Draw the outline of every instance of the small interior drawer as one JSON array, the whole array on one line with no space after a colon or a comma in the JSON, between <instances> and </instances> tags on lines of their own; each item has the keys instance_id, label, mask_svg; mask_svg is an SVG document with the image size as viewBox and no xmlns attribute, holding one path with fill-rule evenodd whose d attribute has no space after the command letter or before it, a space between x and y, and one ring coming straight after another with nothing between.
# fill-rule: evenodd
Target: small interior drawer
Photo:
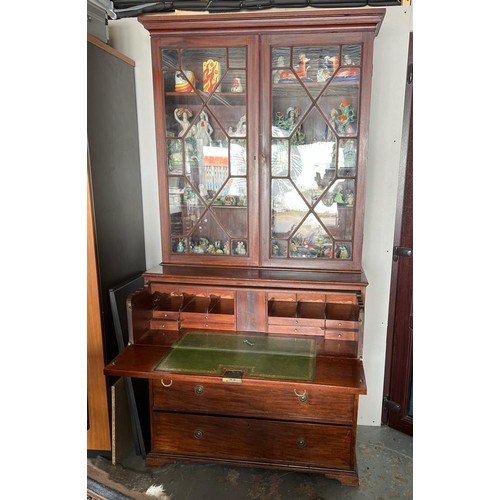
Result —
<instances>
[{"instance_id":1,"label":"small interior drawer","mask_svg":"<svg viewBox=\"0 0 500 500\"><path fill-rule=\"evenodd\" d=\"M150 320L150 329L153 330L178 330L179 326L179 323L177 319L173 320L164 319L158 318L154 318Z\"/></svg>"},{"instance_id":2,"label":"small interior drawer","mask_svg":"<svg viewBox=\"0 0 500 500\"><path fill-rule=\"evenodd\" d=\"M230 319L219 316L217 317L210 317L207 319L201 319L189 317L185 319L181 319L180 326L183 329L207 329L216 330L233 331L235 328L235 322L233 317L231 321ZM222 322L223 318L226 322Z\"/></svg>"},{"instance_id":3,"label":"small interior drawer","mask_svg":"<svg viewBox=\"0 0 500 500\"><path fill-rule=\"evenodd\" d=\"M303 324L291 324L287 325L283 324L269 324L267 329L268 333L285 334L313 335L322 336L324 335L324 328L320 327L312 326L303 326Z\"/></svg>"},{"instance_id":4,"label":"small interior drawer","mask_svg":"<svg viewBox=\"0 0 500 500\"><path fill-rule=\"evenodd\" d=\"M336 329L333 328L329 329L327 328L324 333L325 333L325 339L353 341L357 341L359 336L358 334L358 330Z\"/></svg>"}]
</instances>

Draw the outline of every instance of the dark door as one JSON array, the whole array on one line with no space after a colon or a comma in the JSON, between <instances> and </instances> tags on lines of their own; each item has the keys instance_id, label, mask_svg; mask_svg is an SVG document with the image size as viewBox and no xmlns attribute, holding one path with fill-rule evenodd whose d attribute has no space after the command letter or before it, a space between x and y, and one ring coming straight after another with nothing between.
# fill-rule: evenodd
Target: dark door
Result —
<instances>
[{"instance_id":1,"label":"dark door","mask_svg":"<svg viewBox=\"0 0 500 500\"><path fill-rule=\"evenodd\" d=\"M403 130L400 175L396 225L394 242L388 329L382 422L409 435L413 435L413 381L412 377L413 335L412 307L413 301L413 165L413 113L412 85L413 79L412 46L412 34L410 34L409 54Z\"/></svg>"}]
</instances>

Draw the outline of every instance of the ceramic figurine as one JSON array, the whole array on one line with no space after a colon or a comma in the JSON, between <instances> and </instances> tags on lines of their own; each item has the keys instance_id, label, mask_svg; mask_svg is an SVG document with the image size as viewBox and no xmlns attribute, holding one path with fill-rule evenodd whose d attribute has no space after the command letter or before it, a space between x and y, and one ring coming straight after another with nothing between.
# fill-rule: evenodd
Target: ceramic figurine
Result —
<instances>
[{"instance_id":1,"label":"ceramic figurine","mask_svg":"<svg viewBox=\"0 0 500 500\"><path fill-rule=\"evenodd\" d=\"M203 88L204 92L213 92L214 90L219 91L220 89L218 86L220 79L220 62L210 59L203 62Z\"/></svg>"},{"instance_id":2,"label":"ceramic figurine","mask_svg":"<svg viewBox=\"0 0 500 500\"><path fill-rule=\"evenodd\" d=\"M183 136L187 133L189 128L191 124L189 120L193 115L192 111L188 108L176 108L174 111L174 115L175 119L179 124L181 129L180 131L179 136Z\"/></svg>"},{"instance_id":3,"label":"ceramic figurine","mask_svg":"<svg viewBox=\"0 0 500 500\"><path fill-rule=\"evenodd\" d=\"M244 242L242 241L238 241L236 246L235 253L239 255L246 255L246 247Z\"/></svg>"},{"instance_id":4,"label":"ceramic figurine","mask_svg":"<svg viewBox=\"0 0 500 500\"><path fill-rule=\"evenodd\" d=\"M278 83L290 83L296 80L297 77L304 81L312 81L307 75L309 67L307 64L311 60L303 53L299 54L299 62L294 67L295 72L287 70L282 70L279 75Z\"/></svg>"},{"instance_id":5,"label":"ceramic figurine","mask_svg":"<svg viewBox=\"0 0 500 500\"><path fill-rule=\"evenodd\" d=\"M276 69L277 70L273 70L273 83L278 83L281 78L282 70ZM275 66L280 67L284 67L285 65L285 60L283 56L279 56L275 65Z\"/></svg>"},{"instance_id":6,"label":"ceramic figurine","mask_svg":"<svg viewBox=\"0 0 500 500\"><path fill-rule=\"evenodd\" d=\"M332 109L330 112L329 125L330 123L331 128L325 125L326 132L325 137L326 141L334 141L335 139L335 135L333 131L337 129L337 117L339 113L336 109Z\"/></svg>"},{"instance_id":7,"label":"ceramic figurine","mask_svg":"<svg viewBox=\"0 0 500 500\"><path fill-rule=\"evenodd\" d=\"M352 104L348 101L343 101L340 105L338 110L334 109L331 110L329 122L333 129L340 135L346 135L354 132L352 125L356 119L356 114ZM327 140L333 139L334 137L332 130L328 129L326 136Z\"/></svg>"},{"instance_id":8,"label":"ceramic figurine","mask_svg":"<svg viewBox=\"0 0 500 500\"><path fill-rule=\"evenodd\" d=\"M208 121L208 117L205 111L202 111L198 122L196 126L196 138L201 141L203 146L207 146L211 145L213 129Z\"/></svg>"},{"instance_id":9,"label":"ceramic figurine","mask_svg":"<svg viewBox=\"0 0 500 500\"><path fill-rule=\"evenodd\" d=\"M175 71L175 91L181 93L193 93L195 86L195 76L193 72L188 70L184 70L183 72L179 71Z\"/></svg>"},{"instance_id":10,"label":"ceramic figurine","mask_svg":"<svg viewBox=\"0 0 500 500\"><path fill-rule=\"evenodd\" d=\"M185 249L185 247L182 240L180 238L179 240L176 248L176 252L179 253L183 253Z\"/></svg>"},{"instance_id":11,"label":"ceramic figurine","mask_svg":"<svg viewBox=\"0 0 500 500\"><path fill-rule=\"evenodd\" d=\"M295 129L297 123L301 113L301 109L298 107L289 107L287 110L287 118L288 126L287 130L291 131L291 130ZM305 144L305 135L303 131L302 125L300 125L295 133L291 139L292 144L299 145Z\"/></svg>"},{"instance_id":12,"label":"ceramic figurine","mask_svg":"<svg viewBox=\"0 0 500 500\"><path fill-rule=\"evenodd\" d=\"M337 253L337 257L341 259L349 259L349 252L345 245L339 245Z\"/></svg>"},{"instance_id":13,"label":"ceramic figurine","mask_svg":"<svg viewBox=\"0 0 500 500\"><path fill-rule=\"evenodd\" d=\"M341 68L336 74L334 78L334 81L352 81L359 80L360 75L359 70L360 69L355 67L351 67L349 68Z\"/></svg>"},{"instance_id":14,"label":"ceramic figurine","mask_svg":"<svg viewBox=\"0 0 500 500\"><path fill-rule=\"evenodd\" d=\"M341 185L339 185L336 192L335 193L334 198L334 202L338 204L343 204L345 203L343 195L343 186Z\"/></svg>"},{"instance_id":15,"label":"ceramic figurine","mask_svg":"<svg viewBox=\"0 0 500 500\"><path fill-rule=\"evenodd\" d=\"M354 202L354 192L353 194L352 190L349 189L347 190L346 191L346 204L351 207L353 206Z\"/></svg>"},{"instance_id":16,"label":"ceramic figurine","mask_svg":"<svg viewBox=\"0 0 500 500\"><path fill-rule=\"evenodd\" d=\"M306 80L308 79L307 74L309 67L307 64L311 60L303 53L302 52L299 56L299 63L295 67L296 72L298 76L301 80Z\"/></svg>"},{"instance_id":17,"label":"ceramic figurine","mask_svg":"<svg viewBox=\"0 0 500 500\"><path fill-rule=\"evenodd\" d=\"M343 57L343 66L350 66L354 65L354 62L352 60L350 55L348 54L344 54Z\"/></svg>"},{"instance_id":18,"label":"ceramic figurine","mask_svg":"<svg viewBox=\"0 0 500 500\"><path fill-rule=\"evenodd\" d=\"M229 255L230 253L230 246L229 241L226 241L224 245L223 252L224 254Z\"/></svg>"},{"instance_id":19,"label":"ceramic figurine","mask_svg":"<svg viewBox=\"0 0 500 500\"><path fill-rule=\"evenodd\" d=\"M324 82L330 79L339 66L339 56L337 55L335 56L324 56L324 57L317 74L317 82Z\"/></svg>"},{"instance_id":20,"label":"ceramic figurine","mask_svg":"<svg viewBox=\"0 0 500 500\"><path fill-rule=\"evenodd\" d=\"M246 136L246 115L243 115L240 119L236 127L236 130L234 131L234 135L243 137Z\"/></svg>"},{"instance_id":21,"label":"ceramic figurine","mask_svg":"<svg viewBox=\"0 0 500 500\"><path fill-rule=\"evenodd\" d=\"M242 93L243 91L243 87L241 83L241 79L239 78L234 78L233 80L233 84L231 88L231 92L236 93Z\"/></svg>"}]
</instances>

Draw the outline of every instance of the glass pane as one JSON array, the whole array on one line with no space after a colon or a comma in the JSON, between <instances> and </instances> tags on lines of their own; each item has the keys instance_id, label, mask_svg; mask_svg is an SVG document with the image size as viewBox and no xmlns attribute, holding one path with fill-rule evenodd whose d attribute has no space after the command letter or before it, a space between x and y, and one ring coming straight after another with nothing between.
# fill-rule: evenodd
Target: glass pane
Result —
<instances>
[{"instance_id":1,"label":"glass pane","mask_svg":"<svg viewBox=\"0 0 500 500\"><path fill-rule=\"evenodd\" d=\"M277 111L274 116L273 129L273 137L290 137L291 143L297 145L304 144L306 140L303 126L301 122L302 109L298 106L289 106L283 111Z\"/></svg>"},{"instance_id":2,"label":"glass pane","mask_svg":"<svg viewBox=\"0 0 500 500\"><path fill-rule=\"evenodd\" d=\"M162 64L163 68L179 69L178 68L178 57L179 59L178 50L176 49L163 49L162 52Z\"/></svg>"},{"instance_id":3,"label":"glass pane","mask_svg":"<svg viewBox=\"0 0 500 500\"><path fill-rule=\"evenodd\" d=\"M272 177L284 177L288 176L289 154L289 140L272 140L272 152L271 161Z\"/></svg>"},{"instance_id":4,"label":"glass pane","mask_svg":"<svg viewBox=\"0 0 500 500\"><path fill-rule=\"evenodd\" d=\"M339 151L338 168L339 176L344 177L350 177L356 175L357 160L357 139L340 139L339 144Z\"/></svg>"},{"instance_id":5,"label":"glass pane","mask_svg":"<svg viewBox=\"0 0 500 500\"><path fill-rule=\"evenodd\" d=\"M162 50L164 74L166 139L166 170L168 178L170 221L172 238L170 247L173 254L190 254L247 256L249 247L247 165L247 123L246 88L248 77L246 67L247 47L217 48L175 48Z\"/></svg>"},{"instance_id":6,"label":"glass pane","mask_svg":"<svg viewBox=\"0 0 500 500\"><path fill-rule=\"evenodd\" d=\"M226 48L209 48L205 49L198 48L194 49L181 49L181 62L184 72L191 71L194 76L196 84L196 89L203 92L208 95L216 91L220 91L219 84L227 69L227 52Z\"/></svg>"},{"instance_id":7,"label":"glass pane","mask_svg":"<svg viewBox=\"0 0 500 500\"><path fill-rule=\"evenodd\" d=\"M335 243L334 257L335 259L348 260L352 258L352 244L347 242L342 242L338 243Z\"/></svg>"},{"instance_id":8,"label":"glass pane","mask_svg":"<svg viewBox=\"0 0 500 500\"><path fill-rule=\"evenodd\" d=\"M361 45L303 46L273 48L271 95L272 115L271 146L271 226L269 255L273 258L300 258L351 259L354 224L355 182L357 167L360 84Z\"/></svg>"},{"instance_id":9,"label":"glass pane","mask_svg":"<svg viewBox=\"0 0 500 500\"><path fill-rule=\"evenodd\" d=\"M191 166L190 171L185 173L187 177L203 199L209 203L213 200L229 176L228 161L228 149L223 147L207 146L203 146L198 139L198 149L201 153L196 164Z\"/></svg>"},{"instance_id":10,"label":"glass pane","mask_svg":"<svg viewBox=\"0 0 500 500\"><path fill-rule=\"evenodd\" d=\"M290 243L290 257L297 258L331 258L332 241L328 234L315 216L311 213L293 236Z\"/></svg>"},{"instance_id":11,"label":"glass pane","mask_svg":"<svg viewBox=\"0 0 500 500\"><path fill-rule=\"evenodd\" d=\"M288 238L294 230L300 223L308 213L308 207L294 186L289 180L281 179L274 179L272 183L272 225L271 230L273 238Z\"/></svg>"},{"instance_id":12,"label":"glass pane","mask_svg":"<svg viewBox=\"0 0 500 500\"><path fill-rule=\"evenodd\" d=\"M214 217L210 212L206 212L197 222L189 240L189 252L196 254L205 254L224 255L224 249L228 250L229 242L228 235L217 222Z\"/></svg>"},{"instance_id":13,"label":"glass pane","mask_svg":"<svg viewBox=\"0 0 500 500\"><path fill-rule=\"evenodd\" d=\"M241 69L246 69L246 47L233 47L229 49L229 68L234 69L238 68Z\"/></svg>"},{"instance_id":14,"label":"glass pane","mask_svg":"<svg viewBox=\"0 0 500 500\"><path fill-rule=\"evenodd\" d=\"M342 67L349 66L360 66L361 62L361 45L342 45Z\"/></svg>"},{"instance_id":15,"label":"glass pane","mask_svg":"<svg viewBox=\"0 0 500 500\"><path fill-rule=\"evenodd\" d=\"M283 258L287 257L288 251L288 242L285 240L273 240L272 243L272 257L275 258Z\"/></svg>"},{"instance_id":16,"label":"glass pane","mask_svg":"<svg viewBox=\"0 0 500 500\"><path fill-rule=\"evenodd\" d=\"M184 165L183 142L182 140L175 139L173 140L167 140L167 156L168 174L182 174Z\"/></svg>"},{"instance_id":17,"label":"glass pane","mask_svg":"<svg viewBox=\"0 0 500 500\"><path fill-rule=\"evenodd\" d=\"M247 172L247 160L246 139L238 139L236 140L230 140L230 171L232 176L245 176Z\"/></svg>"},{"instance_id":18,"label":"glass pane","mask_svg":"<svg viewBox=\"0 0 500 500\"><path fill-rule=\"evenodd\" d=\"M302 145L297 148L299 152L301 168L297 176L298 168L292 171L291 177L298 189L302 194L309 205L313 207L321 195L331 184L335 179L335 167L332 161L334 144L331 142L320 141L315 143Z\"/></svg>"},{"instance_id":19,"label":"glass pane","mask_svg":"<svg viewBox=\"0 0 500 500\"><path fill-rule=\"evenodd\" d=\"M190 184L186 182L184 177L170 177L168 181L169 189L169 208L171 231L172 235L176 236L189 234L195 223L200 218L206 207L206 206L195 191Z\"/></svg>"},{"instance_id":20,"label":"glass pane","mask_svg":"<svg viewBox=\"0 0 500 500\"><path fill-rule=\"evenodd\" d=\"M353 210L354 200L354 180L337 180L325 194L315 209L316 212L335 239L348 240L352 240L354 214Z\"/></svg>"}]
</instances>

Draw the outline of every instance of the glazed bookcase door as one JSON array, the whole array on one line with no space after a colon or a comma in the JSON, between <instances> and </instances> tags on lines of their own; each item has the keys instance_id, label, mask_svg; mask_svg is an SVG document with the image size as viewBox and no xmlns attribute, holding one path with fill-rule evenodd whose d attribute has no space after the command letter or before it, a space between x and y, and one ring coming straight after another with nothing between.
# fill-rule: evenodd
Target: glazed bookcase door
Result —
<instances>
[{"instance_id":1,"label":"glazed bookcase door","mask_svg":"<svg viewBox=\"0 0 500 500\"><path fill-rule=\"evenodd\" d=\"M368 99L371 71L365 62L371 60L371 44L362 35L350 36L311 36L265 36L262 53L267 67L262 71L263 105L263 135L262 139L263 183L262 190L268 201L262 204L268 209L263 212L263 226L268 228L262 239L262 262L268 265L283 267L303 267L354 270L360 269L365 157L365 137L367 129L368 110L364 103Z\"/></svg>"},{"instance_id":2,"label":"glazed bookcase door","mask_svg":"<svg viewBox=\"0 0 500 500\"><path fill-rule=\"evenodd\" d=\"M229 261L236 265L252 263L258 259L258 251L253 243L251 225L256 218L251 200L253 185L250 161L254 136L249 130L255 119L247 113L251 103L252 84L249 75L252 51L249 41L239 36L232 46L230 37L211 37L210 42L192 36L189 40L181 38L169 39L168 46L157 45L158 76L161 80L156 97L157 107L157 120L162 124L163 136L156 139L159 143L159 186L168 196L161 196L162 242L164 262L203 262L215 264Z\"/></svg>"}]
</instances>

